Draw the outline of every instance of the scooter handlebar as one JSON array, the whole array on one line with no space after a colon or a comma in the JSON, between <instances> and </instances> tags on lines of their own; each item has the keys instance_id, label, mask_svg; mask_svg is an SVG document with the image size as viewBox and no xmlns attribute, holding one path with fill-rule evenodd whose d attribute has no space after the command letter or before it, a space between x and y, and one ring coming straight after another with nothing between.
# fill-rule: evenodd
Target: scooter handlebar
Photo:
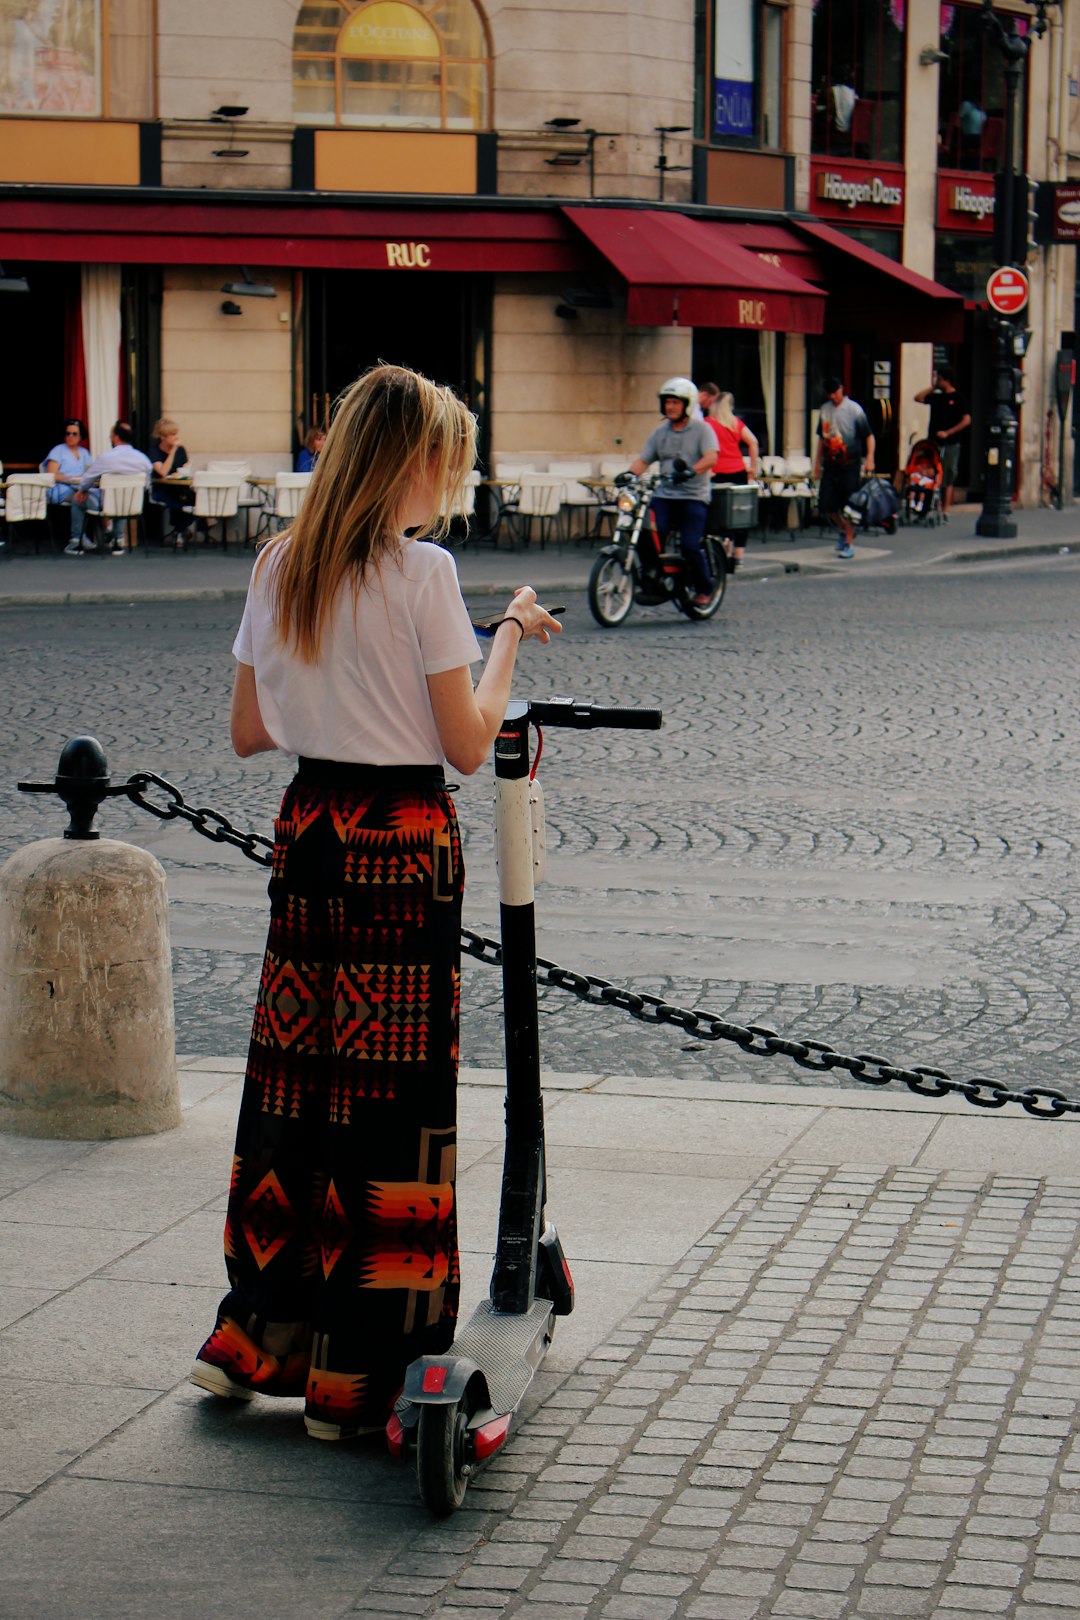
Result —
<instances>
[{"instance_id":1,"label":"scooter handlebar","mask_svg":"<svg viewBox=\"0 0 1080 1620\"><path fill-rule=\"evenodd\" d=\"M662 710L654 708L593 705L573 700L531 700L528 705L530 721L537 725L559 726L578 729L591 729L595 728L656 730L661 728L663 719Z\"/></svg>"}]
</instances>

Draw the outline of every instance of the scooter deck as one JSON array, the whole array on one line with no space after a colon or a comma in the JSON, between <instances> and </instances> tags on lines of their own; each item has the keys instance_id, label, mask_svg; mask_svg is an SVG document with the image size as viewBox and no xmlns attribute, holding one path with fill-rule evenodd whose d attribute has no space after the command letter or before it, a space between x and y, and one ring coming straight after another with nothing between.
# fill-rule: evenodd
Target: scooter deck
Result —
<instances>
[{"instance_id":1,"label":"scooter deck","mask_svg":"<svg viewBox=\"0 0 1080 1620\"><path fill-rule=\"evenodd\" d=\"M456 1333L451 1354L474 1361L485 1373L492 1409L500 1414L515 1411L530 1384L550 1340L549 1326L552 1320L552 1303L537 1296L527 1312L520 1314L496 1312L490 1300L481 1301L465 1324Z\"/></svg>"}]
</instances>

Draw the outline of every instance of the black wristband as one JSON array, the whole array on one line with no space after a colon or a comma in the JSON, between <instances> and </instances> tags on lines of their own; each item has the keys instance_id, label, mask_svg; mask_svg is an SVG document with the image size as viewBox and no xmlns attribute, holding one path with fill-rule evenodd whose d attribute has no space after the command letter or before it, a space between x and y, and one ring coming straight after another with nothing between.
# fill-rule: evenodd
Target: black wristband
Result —
<instances>
[{"instance_id":1,"label":"black wristband","mask_svg":"<svg viewBox=\"0 0 1080 1620\"><path fill-rule=\"evenodd\" d=\"M524 626L520 619L515 616L508 615L499 621L494 627L496 631L501 625L509 623L516 625L519 630L519 639L523 640L525 635Z\"/></svg>"}]
</instances>

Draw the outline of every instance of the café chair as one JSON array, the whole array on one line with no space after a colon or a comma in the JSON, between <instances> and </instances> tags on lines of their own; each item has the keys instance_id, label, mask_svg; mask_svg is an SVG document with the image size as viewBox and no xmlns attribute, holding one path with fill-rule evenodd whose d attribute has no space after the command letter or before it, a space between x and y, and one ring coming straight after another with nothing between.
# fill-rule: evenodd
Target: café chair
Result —
<instances>
[{"instance_id":1,"label":"caf\u00e9 chair","mask_svg":"<svg viewBox=\"0 0 1080 1620\"><path fill-rule=\"evenodd\" d=\"M275 476L272 513L278 532L282 532L298 514L308 487L312 478L312 472L278 472Z\"/></svg>"},{"instance_id":2,"label":"caf\u00e9 chair","mask_svg":"<svg viewBox=\"0 0 1080 1620\"><path fill-rule=\"evenodd\" d=\"M512 537L520 499L520 481L522 476L537 471L531 464L500 460L495 462L489 487L495 503L495 510L492 517L492 531L497 545L498 537L504 521Z\"/></svg>"},{"instance_id":3,"label":"caf\u00e9 chair","mask_svg":"<svg viewBox=\"0 0 1080 1620\"><path fill-rule=\"evenodd\" d=\"M549 463L548 474L560 476L564 481L562 499L567 539L572 538L573 516L575 511L583 513L584 518L579 538L583 540L590 538L593 531L591 517L599 505L599 498L595 489L581 481L592 477L592 463L587 460L556 460Z\"/></svg>"},{"instance_id":4,"label":"caf\u00e9 chair","mask_svg":"<svg viewBox=\"0 0 1080 1620\"><path fill-rule=\"evenodd\" d=\"M251 540L250 519L252 511L258 511L256 539L267 516L267 493L250 482L251 472L250 462L238 460L210 460L207 465L208 471L238 474L242 482L238 500L238 511L244 512L245 532L245 541Z\"/></svg>"},{"instance_id":5,"label":"caf\u00e9 chair","mask_svg":"<svg viewBox=\"0 0 1080 1620\"><path fill-rule=\"evenodd\" d=\"M517 511L514 521L524 544L530 544L534 521L537 526L541 550L545 548L547 538L551 535L561 539L561 513L565 488L564 480L550 473L523 472L520 477Z\"/></svg>"},{"instance_id":6,"label":"caf\u00e9 chair","mask_svg":"<svg viewBox=\"0 0 1080 1620\"><path fill-rule=\"evenodd\" d=\"M48 521L47 490L55 484L54 476L49 473L23 474L10 474L6 481L4 518L10 538L14 541L16 528L24 524L43 525L45 538L51 537ZM39 551L42 534L36 529L33 536L35 554Z\"/></svg>"},{"instance_id":7,"label":"caf\u00e9 chair","mask_svg":"<svg viewBox=\"0 0 1080 1620\"><path fill-rule=\"evenodd\" d=\"M147 490L146 476L139 474L102 473L99 483L101 497L100 518L115 523L114 533L126 532L128 549L134 549L137 544L137 519L142 516Z\"/></svg>"},{"instance_id":8,"label":"caf\u00e9 chair","mask_svg":"<svg viewBox=\"0 0 1080 1620\"><path fill-rule=\"evenodd\" d=\"M243 477L234 472L212 471L208 469L193 473L192 486L195 495L194 518L206 526L208 533L212 524L221 523L222 551L227 551L229 519L237 517Z\"/></svg>"}]
</instances>

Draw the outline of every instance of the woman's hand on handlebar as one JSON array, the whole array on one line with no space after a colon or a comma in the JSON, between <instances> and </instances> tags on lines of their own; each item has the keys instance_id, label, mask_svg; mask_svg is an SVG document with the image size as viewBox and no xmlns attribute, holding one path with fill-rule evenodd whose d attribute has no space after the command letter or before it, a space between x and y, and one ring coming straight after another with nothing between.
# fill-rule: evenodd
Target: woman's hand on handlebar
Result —
<instances>
[{"instance_id":1,"label":"woman's hand on handlebar","mask_svg":"<svg viewBox=\"0 0 1080 1620\"><path fill-rule=\"evenodd\" d=\"M545 644L549 642L553 633L561 633L562 626L537 600L535 590L528 586L523 586L516 591L503 617L522 625L521 639L535 638Z\"/></svg>"}]
</instances>

